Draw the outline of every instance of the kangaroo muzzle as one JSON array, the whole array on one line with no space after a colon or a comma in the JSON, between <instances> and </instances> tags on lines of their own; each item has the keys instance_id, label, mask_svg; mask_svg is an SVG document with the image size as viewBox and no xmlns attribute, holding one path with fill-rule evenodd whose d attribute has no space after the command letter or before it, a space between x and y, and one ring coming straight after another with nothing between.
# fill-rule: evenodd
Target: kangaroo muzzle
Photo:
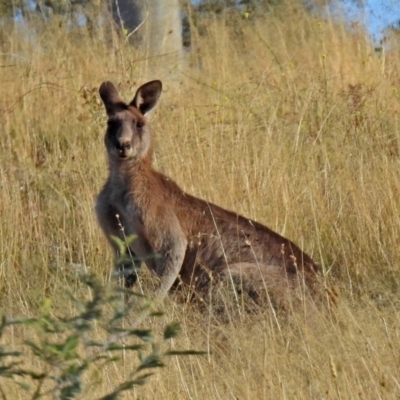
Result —
<instances>
[{"instance_id":1,"label":"kangaroo muzzle","mask_svg":"<svg viewBox=\"0 0 400 400\"><path fill-rule=\"evenodd\" d=\"M116 143L116 148L120 157L125 158L129 156L131 154L132 150L132 146L130 142L128 141L118 141L117 145Z\"/></svg>"}]
</instances>

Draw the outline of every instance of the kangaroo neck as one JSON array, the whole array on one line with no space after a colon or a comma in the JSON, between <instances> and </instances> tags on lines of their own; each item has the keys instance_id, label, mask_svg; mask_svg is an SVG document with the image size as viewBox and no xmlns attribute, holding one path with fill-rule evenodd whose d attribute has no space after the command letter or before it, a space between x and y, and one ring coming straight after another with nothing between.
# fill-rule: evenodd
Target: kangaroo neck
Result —
<instances>
[{"instance_id":1,"label":"kangaroo neck","mask_svg":"<svg viewBox=\"0 0 400 400\"><path fill-rule=\"evenodd\" d=\"M120 185L125 184L133 185L142 181L144 177L151 175L152 167L152 159L151 154L147 154L145 157L139 160L121 160L109 159L110 180Z\"/></svg>"}]
</instances>

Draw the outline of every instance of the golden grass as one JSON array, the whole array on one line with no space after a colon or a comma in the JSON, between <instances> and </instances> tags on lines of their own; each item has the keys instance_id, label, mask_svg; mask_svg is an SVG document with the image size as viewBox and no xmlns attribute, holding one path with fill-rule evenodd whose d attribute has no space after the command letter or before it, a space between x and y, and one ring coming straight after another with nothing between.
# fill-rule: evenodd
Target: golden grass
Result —
<instances>
[{"instance_id":1,"label":"golden grass","mask_svg":"<svg viewBox=\"0 0 400 400\"><path fill-rule=\"evenodd\" d=\"M398 398L400 394L400 245L400 149L399 98L400 54L397 50L378 56L361 31L349 34L342 25L318 19L293 6L262 16L201 21L201 35L194 31L193 48L178 80L170 81L162 66L168 58L146 60L144 51L128 46L117 38L107 39L106 33L91 39L85 30L68 32L52 24L32 38L11 27L1 33L0 78L0 160L0 291L2 308L7 315L34 315L46 296L60 312L69 312L66 291L84 292L75 275L75 264L84 265L108 282L112 256L94 218L93 202L107 174L103 141L105 116L96 91L102 80L113 80L129 100L139 84L149 79L162 78L165 89L161 103L151 117L155 141L155 166L173 178L188 192L256 219L298 243L322 265L328 287L340 287L339 304L331 314L321 310L306 318L300 313L276 317L267 309L253 315L232 312L232 317L220 322L218 316L169 300L165 303L166 319L181 321L183 332L173 345L178 348L211 349L210 357L170 358L167 369L158 372L145 387L136 389L137 398L240 399ZM114 366L87 377L92 386L82 398L94 398L117 384L125 376L121 367ZM2 343L19 346L28 333L22 328L3 337ZM126 372L135 365L136 359L125 359ZM149 76L147 71L158 66L158 76ZM10 387L11 398L24 395ZM26 358L33 368L38 361Z\"/></svg>"}]
</instances>

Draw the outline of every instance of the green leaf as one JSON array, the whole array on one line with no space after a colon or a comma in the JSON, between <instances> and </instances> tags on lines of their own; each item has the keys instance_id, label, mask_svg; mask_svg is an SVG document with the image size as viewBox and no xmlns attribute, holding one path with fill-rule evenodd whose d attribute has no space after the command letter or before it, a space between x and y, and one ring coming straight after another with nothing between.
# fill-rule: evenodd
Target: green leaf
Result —
<instances>
[{"instance_id":1,"label":"green leaf","mask_svg":"<svg viewBox=\"0 0 400 400\"><path fill-rule=\"evenodd\" d=\"M124 391L130 390L131 389L135 386L143 385L147 379L149 377L154 374L151 373L147 373L142 375L136 379L124 382L117 387L113 392L107 395L100 398L99 400L114 400L119 398L119 394Z\"/></svg>"},{"instance_id":2,"label":"green leaf","mask_svg":"<svg viewBox=\"0 0 400 400\"><path fill-rule=\"evenodd\" d=\"M34 354L40 357L41 357L43 353L43 349L41 348L33 342L25 340L24 343L30 347L33 350Z\"/></svg>"},{"instance_id":3,"label":"green leaf","mask_svg":"<svg viewBox=\"0 0 400 400\"><path fill-rule=\"evenodd\" d=\"M125 241L114 235L110 235L111 240L117 245L118 249L120 254L123 255L127 253L127 248L136 240L137 236L138 235L131 235L127 237L126 237Z\"/></svg>"},{"instance_id":4,"label":"green leaf","mask_svg":"<svg viewBox=\"0 0 400 400\"><path fill-rule=\"evenodd\" d=\"M143 374L136 378L135 381L137 382L141 382L143 383L139 383L141 384L145 383L145 380L149 377L155 374L152 372L148 372L150 373Z\"/></svg>"},{"instance_id":5,"label":"green leaf","mask_svg":"<svg viewBox=\"0 0 400 400\"><path fill-rule=\"evenodd\" d=\"M108 355L108 358L105 363L112 363L121 361L122 358L120 356L116 356L110 357Z\"/></svg>"},{"instance_id":6,"label":"green leaf","mask_svg":"<svg viewBox=\"0 0 400 400\"><path fill-rule=\"evenodd\" d=\"M0 348L0 358L8 357L9 356L16 357L21 355L24 353L17 351L13 351L11 350L7 351L2 348Z\"/></svg>"},{"instance_id":7,"label":"green leaf","mask_svg":"<svg viewBox=\"0 0 400 400\"><path fill-rule=\"evenodd\" d=\"M166 340L174 338L179 332L180 330L180 324L177 322L172 322L171 324L167 325L164 331L164 339Z\"/></svg>"},{"instance_id":8,"label":"green leaf","mask_svg":"<svg viewBox=\"0 0 400 400\"><path fill-rule=\"evenodd\" d=\"M144 369L157 368L164 367L165 365L161 360L159 355L155 354L150 354L149 356L142 358L141 363L141 365L137 368L137 372L138 372Z\"/></svg>"},{"instance_id":9,"label":"green leaf","mask_svg":"<svg viewBox=\"0 0 400 400\"><path fill-rule=\"evenodd\" d=\"M30 391L31 387L30 385L24 382L16 382L16 384L20 386L22 389L26 391Z\"/></svg>"},{"instance_id":10,"label":"green leaf","mask_svg":"<svg viewBox=\"0 0 400 400\"><path fill-rule=\"evenodd\" d=\"M150 312L149 317L160 317L164 315L165 313L160 311L156 311L151 313Z\"/></svg>"},{"instance_id":11,"label":"green leaf","mask_svg":"<svg viewBox=\"0 0 400 400\"><path fill-rule=\"evenodd\" d=\"M9 377L11 377L19 374L15 371L19 371L18 370L14 368L22 363L20 362L12 362L8 364L0 366L0 376Z\"/></svg>"},{"instance_id":12,"label":"green leaf","mask_svg":"<svg viewBox=\"0 0 400 400\"><path fill-rule=\"evenodd\" d=\"M81 392L81 382L78 380L74 380L71 384L62 387L61 391L59 396L60 400L65 400L74 399L76 394L82 393Z\"/></svg>"},{"instance_id":13,"label":"green leaf","mask_svg":"<svg viewBox=\"0 0 400 400\"><path fill-rule=\"evenodd\" d=\"M16 369L14 370L13 371L13 375L26 376L28 376L35 380L40 380L44 379L47 375L46 373L36 373L38 372L22 369Z\"/></svg>"},{"instance_id":14,"label":"green leaf","mask_svg":"<svg viewBox=\"0 0 400 400\"><path fill-rule=\"evenodd\" d=\"M62 346L62 348L61 350L64 355L70 357L75 357L75 351L79 342L79 336L75 334L68 337L66 341Z\"/></svg>"},{"instance_id":15,"label":"green leaf","mask_svg":"<svg viewBox=\"0 0 400 400\"><path fill-rule=\"evenodd\" d=\"M142 340L146 342L151 342L154 340L153 336L152 331L148 329L146 330L135 329L131 330L126 329L125 331L129 334L127 335L133 335L138 337Z\"/></svg>"},{"instance_id":16,"label":"green leaf","mask_svg":"<svg viewBox=\"0 0 400 400\"><path fill-rule=\"evenodd\" d=\"M112 343L106 347L105 351L109 351L124 350L132 350L136 351L144 348L143 347L142 345L121 345Z\"/></svg>"},{"instance_id":17,"label":"green leaf","mask_svg":"<svg viewBox=\"0 0 400 400\"><path fill-rule=\"evenodd\" d=\"M162 355L168 356L179 355L177 356L188 355L204 355L209 354L208 352L204 351L184 350L180 350L182 351L176 350L171 350L166 352Z\"/></svg>"},{"instance_id":18,"label":"green leaf","mask_svg":"<svg viewBox=\"0 0 400 400\"><path fill-rule=\"evenodd\" d=\"M46 315L46 316L51 314L52 308L52 301L50 298L46 297L43 302L40 308L40 314L42 315Z\"/></svg>"},{"instance_id":19,"label":"green leaf","mask_svg":"<svg viewBox=\"0 0 400 400\"><path fill-rule=\"evenodd\" d=\"M37 318L15 318L17 319L12 319L8 320L8 325L20 325L18 324L29 326L33 326L38 324L39 319Z\"/></svg>"},{"instance_id":20,"label":"green leaf","mask_svg":"<svg viewBox=\"0 0 400 400\"><path fill-rule=\"evenodd\" d=\"M113 400L118 399L119 395L119 392L115 392L115 391L111 393L100 398L99 400Z\"/></svg>"}]
</instances>

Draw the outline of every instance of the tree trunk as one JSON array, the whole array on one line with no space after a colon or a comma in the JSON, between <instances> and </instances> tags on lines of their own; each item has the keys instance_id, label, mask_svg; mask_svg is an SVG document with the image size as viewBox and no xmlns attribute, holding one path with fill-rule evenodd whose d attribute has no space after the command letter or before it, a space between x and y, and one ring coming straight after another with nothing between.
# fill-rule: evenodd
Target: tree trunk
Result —
<instances>
[{"instance_id":1,"label":"tree trunk","mask_svg":"<svg viewBox=\"0 0 400 400\"><path fill-rule=\"evenodd\" d=\"M180 69L183 59L182 24L180 5L178 0L112 0L111 7L113 17L128 38L140 44L146 49L148 58L148 72L150 75L162 72L166 73L169 77L178 75L176 73ZM129 36L136 28L138 30L130 36Z\"/></svg>"},{"instance_id":2,"label":"tree trunk","mask_svg":"<svg viewBox=\"0 0 400 400\"><path fill-rule=\"evenodd\" d=\"M183 59L182 22L179 0L148 0L146 13L147 19L145 23L145 38L148 57L148 73L151 75L157 75L162 79L164 75L168 77L169 83L179 77L179 72L181 68Z\"/></svg>"}]
</instances>

